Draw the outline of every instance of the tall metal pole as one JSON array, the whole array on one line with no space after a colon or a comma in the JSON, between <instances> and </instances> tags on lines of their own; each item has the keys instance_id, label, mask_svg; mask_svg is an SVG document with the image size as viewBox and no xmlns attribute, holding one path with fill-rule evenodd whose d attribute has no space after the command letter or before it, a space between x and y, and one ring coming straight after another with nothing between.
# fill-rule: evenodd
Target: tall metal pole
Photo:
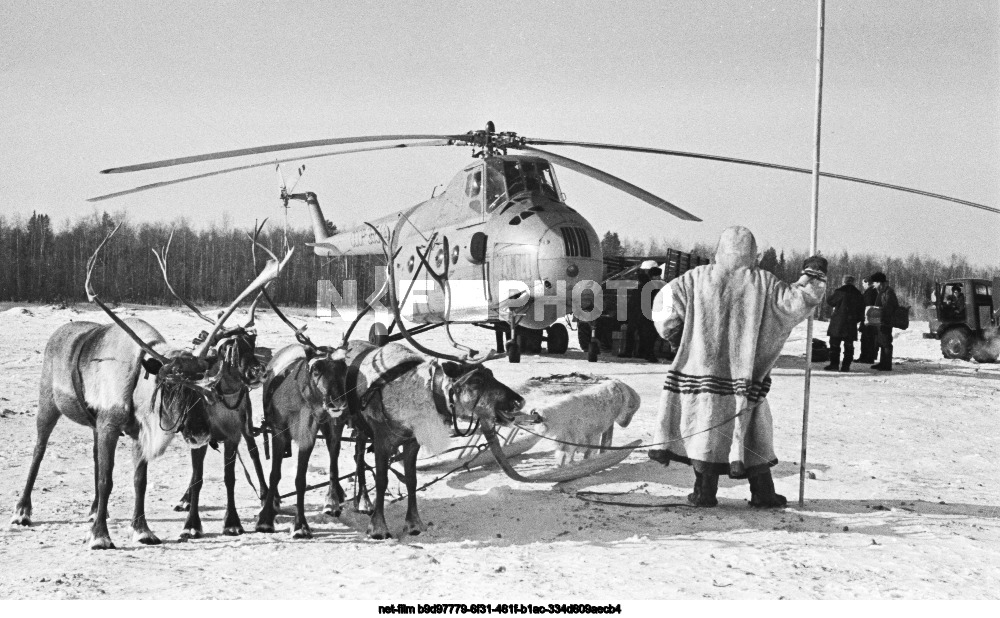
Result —
<instances>
[{"instance_id":1,"label":"tall metal pole","mask_svg":"<svg viewBox=\"0 0 1000 618\"><path fill-rule=\"evenodd\" d=\"M815 255L817 251L820 163L821 125L825 14L825 0L818 0L817 42L816 99L812 201L810 239L810 255ZM800 457L799 508L804 507L804 493L806 470L808 424L812 365L812 350L813 318L811 314L807 321L806 346L806 364L805 373L801 453Z\"/></svg>"}]
</instances>

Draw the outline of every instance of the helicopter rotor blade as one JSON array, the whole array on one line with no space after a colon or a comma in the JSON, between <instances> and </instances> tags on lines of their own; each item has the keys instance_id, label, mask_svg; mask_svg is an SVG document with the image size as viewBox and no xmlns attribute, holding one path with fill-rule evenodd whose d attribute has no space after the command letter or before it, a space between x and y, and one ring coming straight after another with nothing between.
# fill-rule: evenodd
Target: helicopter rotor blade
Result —
<instances>
[{"instance_id":1,"label":"helicopter rotor blade","mask_svg":"<svg viewBox=\"0 0 1000 618\"><path fill-rule=\"evenodd\" d=\"M721 162L758 167L811 175L813 173L811 169L737 158L699 153L644 147L629 146L610 144L545 139L523 138L523 144L571 146L599 149L656 154ZM1000 209L993 207L957 198L893 184L883 182L827 172L820 172L821 177L847 181L900 191L943 200L1000 214Z\"/></svg>"},{"instance_id":2,"label":"helicopter rotor blade","mask_svg":"<svg viewBox=\"0 0 1000 618\"><path fill-rule=\"evenodd\" d=\"M383 150L432 146L446 146L451 144L450 140L438 140L429 142L403 143L389 145L371 146L305 156L275 160L229 168L145 185L126 190L86 199L89 202L96 202L171 185L214 176L288 162L347 154ZM284 180L279 168L278 173L280 182L284 187Z\"/></svg>"},{"instance_id":3,"label":"helicopter rotor blade","mask_svg":"<svg viewBox=\"0 0 1000 618\"><path fill-rule=\"evenodd\" d=\"M641 188L608 173L569 158L529 146L521 146L523 150L535 153L553 163L587 176L616 188L683 220L694 221L703 221L692 214Z\"/></svg>"},{"instance_id":4,"label":"helicopter rotor blade","mask_svg":"<svg viewBox=\"0 0 1000 618\"><path fill-rule=\"evenodd\" d=\"M430 135L414 134L412 135L398 135L364 136L303 141L269 145L203 154L132 165L116 167L102 170L101 174L108 174L140 171L221 159L297 149L382 141L411 140L453 140L465 143L470 139L468 135Z\"/></svg>"}]
</instances>

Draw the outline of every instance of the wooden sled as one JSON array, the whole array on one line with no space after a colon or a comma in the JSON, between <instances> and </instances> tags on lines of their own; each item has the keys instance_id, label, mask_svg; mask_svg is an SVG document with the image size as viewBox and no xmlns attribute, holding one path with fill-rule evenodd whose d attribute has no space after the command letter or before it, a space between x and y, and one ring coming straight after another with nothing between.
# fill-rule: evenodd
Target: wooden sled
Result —
<instances>
[{"instance_id":1,"label":"wooden sled","mask_svg":"<svg viewBox=\"0 0 1000 618\"><path fill-rule=\"evenodd\" d=\"M484 426L482 430L496 461L507 475L514 480L527 483L556 483L569 481L589 476L620 463L630 455L634 449L641 445L641 440L636 440L622 447L607 451L597 456L568 464L550 471L526 476L517 472L509 462L509 456L505 451L505 447L501 446L495 430Z\"/></svg>"},{"instance_id":2,"label":"wooden sled","mask_svg":"<svg viewBox=\"0 0 1000 618\"><path fill-rule=\"evenodd\" d=\"M487 455L485 450L476 450L471 440L461 452L458 457L453 459L433 458L417 464L418 470L434 468L446 465L456 467L466 466L471 467L489 467L495 465L495 461ZM537 444L541 438L537 436L531 436L524 439L508 443L501 447L505 458L513 458L525 453ZM470 451L470 454L463 454Z\"/></svg>"}]
</instances>

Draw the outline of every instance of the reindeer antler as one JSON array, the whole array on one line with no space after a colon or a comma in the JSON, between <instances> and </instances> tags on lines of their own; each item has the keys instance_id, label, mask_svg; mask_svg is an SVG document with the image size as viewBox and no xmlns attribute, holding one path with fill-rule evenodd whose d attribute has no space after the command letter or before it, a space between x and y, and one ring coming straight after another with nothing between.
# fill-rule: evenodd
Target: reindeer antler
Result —
<instances>
[{"instance_id":1,"label":"reindeer antler","mask_svg":"<svg viewBox=\"0 0 1000 618\"><path fill-rule=\"evenodd\" d=\"M199 317L203 320L211 324L216 322L205 315L192 303L178 294L172 286L169 280L167 266L167 261L170 247L175 230L171 229L170 235L166 244L162 250L162 255L154 248L150 249L155 256L161 269L166 286L169 291L174 297L185 305Z\"/></svg>"},{"instance_id":2,"label":"reindeer antler","mask_svg":"<svg viewBox=\"0 0 1000 618\"><path fill-rule=\"evenodd\" d=\"M106 305L102 302L94 290L91 282L93 270L99 253L106 243L118 230L124 222L120 222L105 238L99 245L88 261L85 283L85 291L89 301L96 304L131 338L150 356L164 365L169 364L169 359L155 351L150 344L146 342L140 337L120 318Z\"/></svg>"},{"instance_id":3,"label":"reindeer antler","mask_svg":"<svg viewBox=\"0 0 1000 618\"><path fill-rule=\"evenodd\" d=\"M223 313L215 323L213 330L196 351L196 356L203 359L211 345L216 335L220 330L225 322L232 314L238 305L253 293L263 293L266 299L265 287L278 276L293 255L294 248L290 249L283 259L279 259L262 245L259 245L271 256L264 268L257 277L231 304Z\"/></svg>"},{"instance_id":4,"label":"reindeer antler","mask_svg":"<svg viewBox=\"0 0 1000 618\"><path fill-rule=\"evenodd\" d=\"M255 326L255 312L258 306L258 305L264 294L263 289L257 296L253 302L249 310L250 317L248 321L243 328L247 329L251 328Z\"/></svg>"},{"instance_id":5,"label":"reindeer antler","mask_svg":"<svg viewBox=\"0 0 1000 618\"><path fill-rule=\"evenodd\" d=\"M463 348L467 351L465 357L460 357L432 350L418 343L404 326L396 293L396 281L394 271L394 258L398 253L394 246L395 238L390 230L388 239L373 225L366 222L380 240L383 246L383 252L387 261L387 277L390 300L395 319L399 325L400 331L409 343L417 350L430 356L463 364L481 364L489 360L504 356L492 351L479 358L474 358L474 351L464 346L454 345L459 349ZM427 262L425 256L418 251L418 256L437 281L439 277ZM445 290L446 298L446 310L450 309L450 286L446 286ZM433 246L436 238L436 234L431 237L429 244L429 248Z\"/></svg>"},{"instance_id":6,"label":"reindeer antler","mask_svg":"<svg viewBox=\"0 0 1000 618\"><path fill-rule=\"evenodd\" d=\"M422 253L417 248L416 253L432 278L441 286L444 293L445 306L444 313L445 318L444 325L446 334L453 347L462 351L470 358L477 354L476 350L458 343L451 334L449 321L452 299L450 283L450 266L449 243L447 237L442 240L443 262L443 274L438 274L430 264L427 258L432 252L437 236L436 232L428 242L427 250Z\"/></svg>"},{"instance_id":7,"label":"reindeer antler","mask_svg":"<svg viewBox=\"0 0 1000 618\"><path fill-rule=\"evenodd\" d=\"M267 292L265 287L261 289L257 301L262 296L267 302L278 317L294 332L296 339L299 343L308 347L315 351L323 349L314 343L304 334L307 324L297 328L284 314L278 307ZM272 260L277 260L277 257L265 246L258 241L259 235L268 219L264 219L259 226L255 225L253 234L247 234L252 243L251 249L254 262L256 265L256 247L260 247L264 251L270 256ZM346 348L346 334L340 347ZM256 300L254 306L256 307Z\"/></svg>"}]
</instances>

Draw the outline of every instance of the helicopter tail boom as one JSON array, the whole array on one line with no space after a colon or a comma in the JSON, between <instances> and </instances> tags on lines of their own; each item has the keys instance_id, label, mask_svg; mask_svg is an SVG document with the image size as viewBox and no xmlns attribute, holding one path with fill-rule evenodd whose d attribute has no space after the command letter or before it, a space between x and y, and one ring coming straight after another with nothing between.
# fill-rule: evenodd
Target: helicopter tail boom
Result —
<instances>
[{"instance_id":1,"label":"helicopter tail boom","mask_svg":"<svg viewBox=\"0 0 1000 618\"><path fill-rule=\"evenodd\" d=\"M312 192L307 192L305 201L309 212L316 244L326 243L330 235L329 230L318 201L316 194Z\"/></svg>"}]
</instances>

